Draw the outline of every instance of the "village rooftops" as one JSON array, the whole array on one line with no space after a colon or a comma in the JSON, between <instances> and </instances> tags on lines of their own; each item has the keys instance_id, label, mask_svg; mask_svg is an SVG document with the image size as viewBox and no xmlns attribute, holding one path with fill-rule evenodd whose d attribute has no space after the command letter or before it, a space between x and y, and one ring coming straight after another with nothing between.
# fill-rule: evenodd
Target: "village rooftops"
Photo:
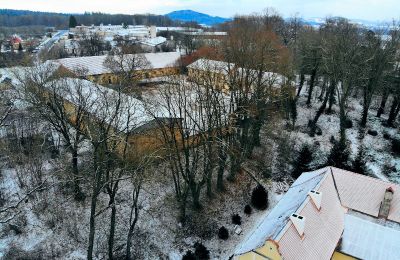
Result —
<instances>
[{"instance_id":1,"label":"village rooftops","mask_svg":"<svg viewBox=\"0 0 400 260\"><path fill-rule=\"evenodd\" d=\"M91 56L83 57L65 58L54 61L57 62L67 69L71 71L75 71L78 69L82 69L86 70L86 76L107 74L113 72L105 64L106 59L107 55L101 56ZM180 58L180 52L162 52L160 53L151 53L137 54L139 55L143 55L149 64L149 68L136 68L136 70L151 69L159 69L172 67L176 67L176 63ZM135 55L134 53L130 55ZM129 54L128 57L129 60Z\"/></svg>"},{"instance_id":2,"label":"village rooftops","mask_svg":"<svg viewBox=\"0 0 400 260\"><path fill-rule=\"evenodd\" d=\"M283 259L331 259L335 250L350 255L364 259L400 259L400 250L396 249L400 243L398 238L392 241L384 237L398 237L400 228L393 229L392 225L399 225L400 189L398 185L373 178L332 167L327 167L316 171L303 173L293 184L288 191L273 209L260 221L243 241L239 244L234 253L236 257L255 251L264 246L268 240L278 245L279 253ZM378 218L381 206L387 192L391 193L389 216ZM385 246L389 247L387 253L383 253ZM337 247L342 237L342 247ZM300 223L296 218L301 217ZM374 248L376 244L380 248ZM356 211L358 215L352 213Z\"/></svg>"},{"instance_id":3,"label":"village rooftops","mask_svg":"<svg viewBox=\"0 0 400 260\"><path fill-rule=\"evenodd\" d=\"M141 42L142 44L147 45L153 47L157 46L166 42L168 40L165 37L159 36L158 37L152 38L147 39Z\"/></svg>"}]
</instances>

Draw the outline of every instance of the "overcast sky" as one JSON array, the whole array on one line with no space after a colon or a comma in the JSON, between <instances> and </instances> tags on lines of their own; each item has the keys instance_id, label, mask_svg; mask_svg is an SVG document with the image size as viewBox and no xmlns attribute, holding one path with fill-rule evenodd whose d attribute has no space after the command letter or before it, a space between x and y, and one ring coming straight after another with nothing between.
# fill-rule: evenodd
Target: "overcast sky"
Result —
<instances>
[{"instance_id":1,"label":"overcast sky","mask_svg":"<svg viewBox=\"0 0 400 260\"><path fill-rule=\"evenodd\" d=\"M86 11L99 11L109 13L123 13L127 14L142 13L147 13L164 14L174 10L189 9L214 15L226 17L231 17L237 14L248 14L254 12L259 12L268 7L273 7L286 18L297 13L302 17L306 18L332 16L341 16L349 18L354 18L372 20L388 20L400 18L400 7L399 0L0 0L0 8L45 11L76 13L82 13Z\"/></svg>"}]
</instances>

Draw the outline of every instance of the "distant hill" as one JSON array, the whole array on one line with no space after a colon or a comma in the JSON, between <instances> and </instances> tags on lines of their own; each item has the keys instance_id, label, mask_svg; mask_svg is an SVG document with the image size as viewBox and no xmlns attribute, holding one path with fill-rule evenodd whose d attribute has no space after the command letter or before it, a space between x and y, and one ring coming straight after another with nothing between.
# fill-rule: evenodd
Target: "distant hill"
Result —
<instances>
[{"instance_id":1,"label":"distant hill","mask_svg":"<svg viewBox=\"0 0 400 260\"><path fill-rule=\"evenodd\" d=\"M191 22L193 21L198 23L199 24L209 25L209 26L221 23L232 20L230 19L217 16L211 16L207 14L196 12L192 10L180 10L178 11L174 11L170 13L166 14L166 16L175 21Z\"/></svg>"}]
</instances>

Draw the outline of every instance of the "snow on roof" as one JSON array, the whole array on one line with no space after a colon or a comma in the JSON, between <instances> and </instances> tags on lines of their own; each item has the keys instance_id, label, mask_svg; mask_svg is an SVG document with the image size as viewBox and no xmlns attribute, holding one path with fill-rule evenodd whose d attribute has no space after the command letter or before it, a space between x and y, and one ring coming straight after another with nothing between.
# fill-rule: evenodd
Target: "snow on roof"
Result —
<instances>
[{"instance_id":1,"label":"snow on roof","mask_svg":"<svg viewBox=\"0 0 400 260\"><path fill-rule=\"evenodd\" d=\"M79 57L67 58L55 60L69 70L74 71L77 69L81 68L87 69L86 75L99 75L109 73L112 71L103 64L108 56L104 55L102 56L95 56ZM176 62L180 59L180 52L162 52L160 53L148 53L142 54L147 60L149 62L152 69L158 69L170 67L174 67ZM143 68L137 68L139 70Z\"/></svg>"},{"instance_id":2,"label":"snow on roof","mask_svg":"<svg viewBox=\"0 0 400 260\"><path fill-rule=\"evenodd\" d=\"M35 64L34 66L26 67L19 66L6 68L0 68L0 83L1 83L7 80L11 80L11 84L15 86L19 85L23 79L29 76L36 77L40 76L45 77L49 77L59 68L59 64L51 61L47 61L43 63Z\"/></svg>"},{"instance_id":3,"label":"snow on roof","mask_svg":"<svg viewBox=\"0 0 400 260\"><path fill-rule=\"evenodd\" d=\"M396 184L388 182L375 178L366 176L332 167L333 172L337 186L342 205L346 207L371 216L378 217L380 205L383 199L386 189L390 187L394 190L393 197L388 218L389 220L400 223L400 186Z\"/></svg>"},{"instance_id":4,"label":"snow on roof","mask_svg":"<svg viewBox=\"0 0 400 260\"><path fill-rule=\"evenodd\" d=\"M329 169L324 178L318 186L318 191L322 193L321 209L319 211L309 196L306 198L303 204L296 213L304 217L305 221L304 236L300 237L292 222L289 222L285 228L275 240L279 245L279 250L284 260L285 259L330 259L342 234L344 227L344 211L341 205L334 183L332 175ZM323 246L320 245L323 240Z\"/></svg>"},{"instance_id":5,"label":"snow on roof","mask_svg":"<svg viewBox=\"0 0 400 260\"><path fill-rule=\"evenodd\" d=\"M314 189L321 181L329 168L324 168L312 172L304 173L295 181L287 192L270 213L265 216L254 228L238 247L235 249L235 255L243 254L251 251L264 245L267 239L275 239L282 230L288 223L290 215L296 212L306 199L309 191Z\"/></svg>"},{"instance_id":6,"label":"snow on roof","mask_svg":"<svg viewBox=\"0 0 400 260\"><path fill-rule=\"evenodd\" d=\"M230 63L222 61L212 60L200 58L186 67L190 69L200 70L204 70L225 75L227 75L234 72L243 75L247 75L248 72L251 75L257 76L258 71L250 69L246 69L238 67L233 63ZM263 80L271 83L275 87L280 87L283 83L287 81L287 78L280 74L271 72L263 72Z\"/></svg>"},{"instance_id":7,"label":"snow on roof","mask_svg":"<svg viewBox=\"0 0 400 260\"><path fill-rule=\"evenodd\" d=\"M341 252L361 259L368 260L400 259L400 231L395 229L378 224L352 215L346 214L345 219L345 227L342 238L342 243L340 249Z\"/></svg>"},{"instance_id":8,"label":"snow on roof","mask_svg":"<svg viewBox=\"0 0 400 260\"><path fill-rule=\"evenodd\" d=\"M168 40L165 37L159 36L158 37L147 39L146 40L141 42L142 44L154 47L164 43Z\"/></svg>"},{"instance_id":9,"label":"snow on roof","mask_svg":"<svg viewBox=\"0 0 400 260\"><path fill-rule=\"evenodd\" d=\"M123 94L111 89L99 85L87 80L72 78L64 78L59 80L49 82L46 86L49 90L54 91L59 95L76 106L82 105L87 112L93 115L98 119L103 120L118 130L126 133L132 131L148 122L153 121L153 118L147 115L144 104L143 102L128 95ZM120 105L118 108L116 100L120 99Z\"/></svg>"}]
</instances>

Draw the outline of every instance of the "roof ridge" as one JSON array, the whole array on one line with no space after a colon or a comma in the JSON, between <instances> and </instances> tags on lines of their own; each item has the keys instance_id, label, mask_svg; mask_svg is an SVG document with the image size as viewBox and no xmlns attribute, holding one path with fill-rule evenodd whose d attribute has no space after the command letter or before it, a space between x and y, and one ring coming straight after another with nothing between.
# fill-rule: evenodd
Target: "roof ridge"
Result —
<instances>
[{"instance_id":1,"label":"roof ridge","mask_svg":"<svg viewBox=\"0 0 400 260\"><path fill-rule=\"evenodd\" d=\"M362 177L367 178L373 181L377 182L381 182L389 184L392 186L396 186L400 188L400 185L397 184L389 181L388 180L384 180L370 176L366 175L362 175L362 174L346 170L331 166L328 167L331 167L333 169L338 170L340 170L336 172L339 173L341 172L339 171L343 171L347 173L348 173ZM333 174L335 174L335 171L333 171Z\"/></svg>"}]
</instances>

